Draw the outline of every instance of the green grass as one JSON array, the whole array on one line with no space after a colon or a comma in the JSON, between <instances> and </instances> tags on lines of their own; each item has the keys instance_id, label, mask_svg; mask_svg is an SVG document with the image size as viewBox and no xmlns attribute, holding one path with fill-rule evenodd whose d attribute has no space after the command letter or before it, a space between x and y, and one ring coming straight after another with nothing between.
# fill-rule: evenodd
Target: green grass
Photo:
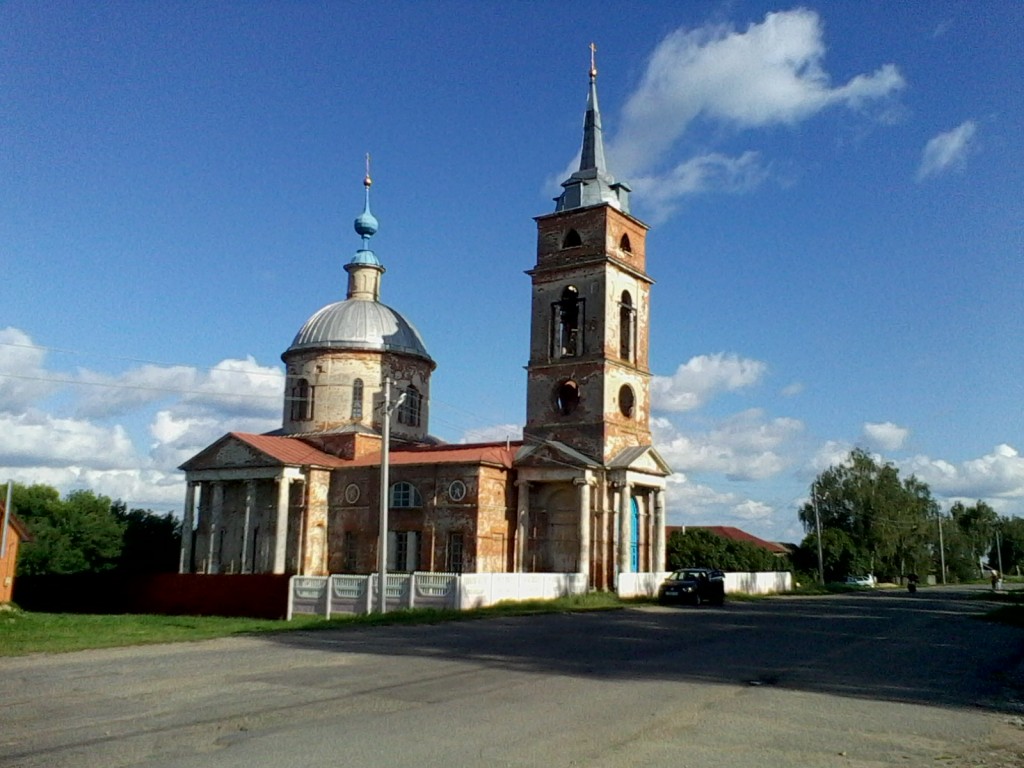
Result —
<instances>
[{"instance_id":1,"label":"green grass","mask_svg":"<svg viewBox=\"0 0 1024 768\"><path fill-rule=\"evenodd\" d=\"M336 616L329 620L320 617L298 616L289 622L257 619L185 616L60 614L34 613L13 609L0 611L0 657L42 653L61 653L81 650L174 642L187 642L236 635L315 629L331 629L408 624L427 624L507 616L522 616L546 613L609 610L623 607L624 603L611 593L593 593L547 601L507 602L490 607L465 611L423 609L357 616L350 615Z\"/></svg>"}]
</instances>

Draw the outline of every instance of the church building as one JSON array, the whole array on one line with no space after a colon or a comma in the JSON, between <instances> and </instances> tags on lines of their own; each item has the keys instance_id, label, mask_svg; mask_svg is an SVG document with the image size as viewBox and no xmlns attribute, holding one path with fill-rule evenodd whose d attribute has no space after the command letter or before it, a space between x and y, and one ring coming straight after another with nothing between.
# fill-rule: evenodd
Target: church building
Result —
<instances>
[{"instance_id":1,"label":"church building","mask_svg":"<svg viewBox=\"0 0 1024 768\"><path fill-rule=\"evenodd\" d=\"M404 315L380 301L384 266L369 244L379 225L370 208L371 180L367 169L364 209L354 224L362 244L345 268L348 278L346 298L314 312L282 355L286 371L282 428L268 434L228 433L181 466L186 474L184 525L181 572L302 574L367 573L378 571L382 494L387 500L387 567L388 571L577 573L587 575L593 589L614 589L618 573L665 570L665 482L671 471L651 444L648 346L651 279L646 272L646 225L629 214L629 186L612 178L606 167L593 61L579 168L564 182L553 212L537 217L537 261L527 273L532 283L526 417L522 441L447 445L429 434L430 384L436 365L417 329Z\"/></svg>"}]
</instances>

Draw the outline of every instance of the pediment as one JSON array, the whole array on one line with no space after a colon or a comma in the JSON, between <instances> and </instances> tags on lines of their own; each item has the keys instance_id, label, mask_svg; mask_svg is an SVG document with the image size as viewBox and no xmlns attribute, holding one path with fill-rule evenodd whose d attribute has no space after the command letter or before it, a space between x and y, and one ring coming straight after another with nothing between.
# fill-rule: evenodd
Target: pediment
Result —
<instances>
[{"instance_id":1,"label":"pediment","mask_svg":"<svg viewBox=\"0 0 1024 768\"><path fill-rule=\"evenodd\" d=\"M514 461L515 467L525 467L551 469L577 468L581 469L601 467L599 462L581 453L558 441L549 440L539 444L525 444L517 451Z\"/></svg>"},{"instance_id":2,"label":"pediment","mask_svg":"<svg viewBox=\"0 0 1024 768\"><path fill-rule=\"evenodd\" d=\"M284 465L281 460L257 448L234 434L227 434L181 465L180 469L188 471L261 467Z\"/></svg>"},{"instance_id":3,"label":"pediment","mask_svg":"<svg viewBox=\"0 0 1024 768\"><path fill-rule=\"evenodd\" d=\"M624 449L609 462L609 468L660 476L667 476L672 474L672 470L653 446L638 446Z\"/></svg>"}]
</instances>

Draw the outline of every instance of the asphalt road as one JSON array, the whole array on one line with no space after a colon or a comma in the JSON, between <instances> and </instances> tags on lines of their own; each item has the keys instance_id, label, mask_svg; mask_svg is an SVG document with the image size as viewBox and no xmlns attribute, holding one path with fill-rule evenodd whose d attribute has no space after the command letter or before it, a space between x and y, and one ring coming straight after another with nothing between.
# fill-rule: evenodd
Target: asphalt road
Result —
<instances>
[{"instance_id":1,"label":"asphalt road","mask_svg":"<svg viewBox=\"0 0 1024 768\"><path fill-rule=\"evenodd\" d=\"M894 592L727 603L723 608L641 608L589 614L563 614L420 626L313 632L0 660L0 766L92 767L143 766L179 767L432 766L671 766L675 768L793 768L805 766L1024 766L1024 630L974 620L990 606L954 590L929 589L912 596Z\"/></svg>"}]
</instances>

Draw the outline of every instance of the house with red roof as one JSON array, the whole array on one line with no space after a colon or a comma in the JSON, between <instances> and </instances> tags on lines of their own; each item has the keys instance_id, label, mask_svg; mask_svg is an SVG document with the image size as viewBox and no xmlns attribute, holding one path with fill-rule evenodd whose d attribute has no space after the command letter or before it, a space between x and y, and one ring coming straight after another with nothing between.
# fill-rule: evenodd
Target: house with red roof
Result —
<instances>
[{"instance_id":1,"label":"house with red roof","mask_svg":"<svg viewBox=\"0 0 1024 768\"><path fill-rule=\"evenodd\" d=\"M762 539L738 528L730 526L669 526L667 530L667 537L676 532L684 533L688 530L705 530L716 535L729 540L751 544L779 556L789 555L789 550L781 544Z\"/></svg>"},{"instance_id":2,"label":"house with red roof","mask_svg":"<svg viewBox=\"0 0 1024 768\"><path fill-rule=\"evenodd\" d=\"M5 529L0 531L0 604L11 602L19 547L22 542L30 541L32 537L22 521L12 511L7 515L5 502L0 499L0 529Z\"/></svg>"}]
</instances>

